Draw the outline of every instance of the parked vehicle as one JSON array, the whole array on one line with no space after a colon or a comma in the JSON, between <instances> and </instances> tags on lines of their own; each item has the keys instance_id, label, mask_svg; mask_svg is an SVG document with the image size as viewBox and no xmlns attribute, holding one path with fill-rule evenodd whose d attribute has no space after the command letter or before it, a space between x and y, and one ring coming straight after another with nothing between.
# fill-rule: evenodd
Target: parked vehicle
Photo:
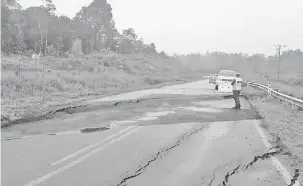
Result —
<instances>
[{"instance_id":1,"label":"parked vehicle","mask_svg":"<svg viewBox=\"0 0 303 186\"><path fill-rule=\"evenodd\" d=\"M218 74L210 74L209 79L209 83L215 84L216 82L216 80L218 76Z\"/></svg>"},{"instance_id":2,"label":"parked vehicle","mask_svg":"<svg viewBox=\"0 0 303 186\"><path fill-rule=\"evenodd\" d=\"M217 78L216 79L215 85L215 89L221 92L232 92L232 87L231 83L234 78L235 78L237 73L235 71L229 70L221 70L219 73Z\"/></svg>"}]
</instances>

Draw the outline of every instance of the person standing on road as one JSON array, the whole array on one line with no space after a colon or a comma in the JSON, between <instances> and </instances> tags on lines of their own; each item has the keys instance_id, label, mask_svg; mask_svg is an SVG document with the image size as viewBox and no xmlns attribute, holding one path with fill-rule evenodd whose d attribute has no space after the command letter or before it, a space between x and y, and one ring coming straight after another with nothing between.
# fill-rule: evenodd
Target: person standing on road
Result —
<instances>
[{"instance_id":1,"label":"person standing on road","mask_svg":"<svg viewBox=\"0 0 303 186\"><path fill-rule=\"evenodd\" d=\"M240 109L241 105L240 106L240 101L239 97L242 87L243 80L242 79L240 76L240 73L237 73L236 76L236 78L232 81L231 86L232 84L233 96L233 97L235 101L235 107L232 108L234 109Z\"/></svg>"}]
</instances>

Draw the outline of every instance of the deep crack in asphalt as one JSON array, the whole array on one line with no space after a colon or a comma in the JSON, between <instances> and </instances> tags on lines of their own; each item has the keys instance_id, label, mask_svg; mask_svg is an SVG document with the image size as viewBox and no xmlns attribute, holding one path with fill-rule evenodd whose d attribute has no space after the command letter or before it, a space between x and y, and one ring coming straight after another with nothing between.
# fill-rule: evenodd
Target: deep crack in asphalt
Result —
<instances>
[{"instance_id":1,"label":"deep crack in asphalt","mask_svg":"<svg viewBox=\"0 0 303 186\"><path fill-rule=\"evenodd\" d=\"M89 128L81 129L81 133L89 133L102 131L110 129L107 127L96 127L94 128Z\"/></svg>"},{"instance_id":2,"label":"deep crack in asphalt","mask_svg":"<svg viewBox=\"0 0 303 186\"><path fill-rule=\"evenodd\" d=\"M209 182L208 186L211 186L216 177L216 173L214 171L211 181L210 179L210 184Z\"/></svg>"},{"instance_id":3,"label":"deep crack in asphalt","mask_svg":"<svg viewBox=\"0 0 303 186\"><path fill-rule=\"evenodd\" d=\"M142 174L145 169L153 162L165 156L173 149L178 146L184 141L188 139L188 138L202 130L204 128L203 126L199 126L199 127L191 131L184 134L180 137L179 137L177 141L170 146L161 150L154 155L151 157L153 157L144 164L142 166L142 163L134 173L127 176L120 181L116 186L125 186L127 181L138 176Z\"/></svg>"},{"instance_id":4,"label":"deep crack in asphalt","mask_svg":"<svg viewBox=\"0 0 303 186\"><path fill-rule=\"evenodd\" d=\"M255 156L253 160L253 161L246 165L245 169L243 170L246 170L256 162L260 159L265 160L263 159L267 159L272 156L280 153L284 150L280 149L277 151L268 152L264 154L259 156Z\"/></svg>"},{"instance_id":5,"label":"deep crack in asphalt","mask_svg":"<svg viewBox=\"0 0 303 186\"><path fill-rule=\"evenodd\" d=\"M292 179L291 180L291 184L290 182L289 186L293 186L296 182L297 181L300 174L300 173L299 169L295 169L295 173Z\"/></svg>"},{"instance_id":6,"label":"deep crack in asphalt","mask_svg":"<svg viewBox=\"0 0 303 186\"><path fill-rule=\"evenodd\" d=\"M144 101L156 99L164 99L162 98L142 98L140 99L131 100L125 101L119 101L113 104L113 106L117 107L119 105L123 103L138 103L142 101Z\"/></svg>"},{"instance_id":7,"label":"deep crack in asphalt","mask_svg":"<svg viewBox=\"0 0 303 186\"><path fill-rule=\"evenodd\" d=\"M222 181L223 186L226 186L227 182L228 184L229 177L235 174L241 166L239 165L234 169L233 169L231 173L228 172L225 176L225 178L223 182Z\"/></svg>"},{"instance_id":8,"label":"deep crack in asphalt","mask_svg":"<svg viewBox=\"0 0 303 186\"><path fill-rule=\"evenodd\" d=\"M235 174L241 170L241 171L245 171L255 163L259 160L261 159L262 160L267 159L273 156L274 155L281 153L284 150L280 149L279 150L265 153L266 154L255 156L254 158L251 162L246 165L240 166L242 165L239 165L230 172L229 172L225 175L225 179L223 181L221 185L226 186L226 185L228 182L230 177ZM298 177L299 176L297 172L296 173L294 177L292 182L295 182ZM243 167L242 168L242 169L239 168ZM275 147L271 148L272 149Z\"/></svg>"}]
</instances>

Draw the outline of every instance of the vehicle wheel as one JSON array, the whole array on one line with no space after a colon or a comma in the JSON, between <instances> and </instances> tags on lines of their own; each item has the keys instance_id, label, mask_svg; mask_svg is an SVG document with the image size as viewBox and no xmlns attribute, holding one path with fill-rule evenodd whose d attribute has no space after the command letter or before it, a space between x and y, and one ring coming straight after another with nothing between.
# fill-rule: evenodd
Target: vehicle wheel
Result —
<instances>
[{"instance_id":1,"label":"vehicle wheel","mask_svg":"<svg viewBox=\"0 0 303 186\"><path fill-rule=\"evenodd\" d=\"M215 90L218 90L218 85L215 85Z\"/></svg>"}]
</instances>

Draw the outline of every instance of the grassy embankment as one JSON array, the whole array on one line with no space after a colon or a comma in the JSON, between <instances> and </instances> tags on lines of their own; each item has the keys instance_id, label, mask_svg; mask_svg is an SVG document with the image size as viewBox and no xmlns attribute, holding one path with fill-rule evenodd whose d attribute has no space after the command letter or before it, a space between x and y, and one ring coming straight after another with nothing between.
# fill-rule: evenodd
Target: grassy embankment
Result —
<instances>
[{"instance_id":1,"label":"grassy embankment","mask_svg":"<svg viewBox=\"0 0 303 186\"><path fill-rule=\"evenodd\" d=\"M29 59L21 61L20 70L19 74L16 73L18 69L18 61L12 57L3 57L1 69L1 111L2 109L1 117L2 125L10 121L43 113L50 110L78 101L124 92L147 88L151 88L171 84L184 83L182 79L192 79L201 78L202 76L191 72L183 67L182 64L176 61L158 56L152 56L144 54L134 54L124 55L102 52L104 53L98 53L66 59L67 58L42 57L37 65L38 71L36 70L34 61ZM44 84L43 82L42 65L44 60L45 65Z\"/></svg>"}]
</instances>

